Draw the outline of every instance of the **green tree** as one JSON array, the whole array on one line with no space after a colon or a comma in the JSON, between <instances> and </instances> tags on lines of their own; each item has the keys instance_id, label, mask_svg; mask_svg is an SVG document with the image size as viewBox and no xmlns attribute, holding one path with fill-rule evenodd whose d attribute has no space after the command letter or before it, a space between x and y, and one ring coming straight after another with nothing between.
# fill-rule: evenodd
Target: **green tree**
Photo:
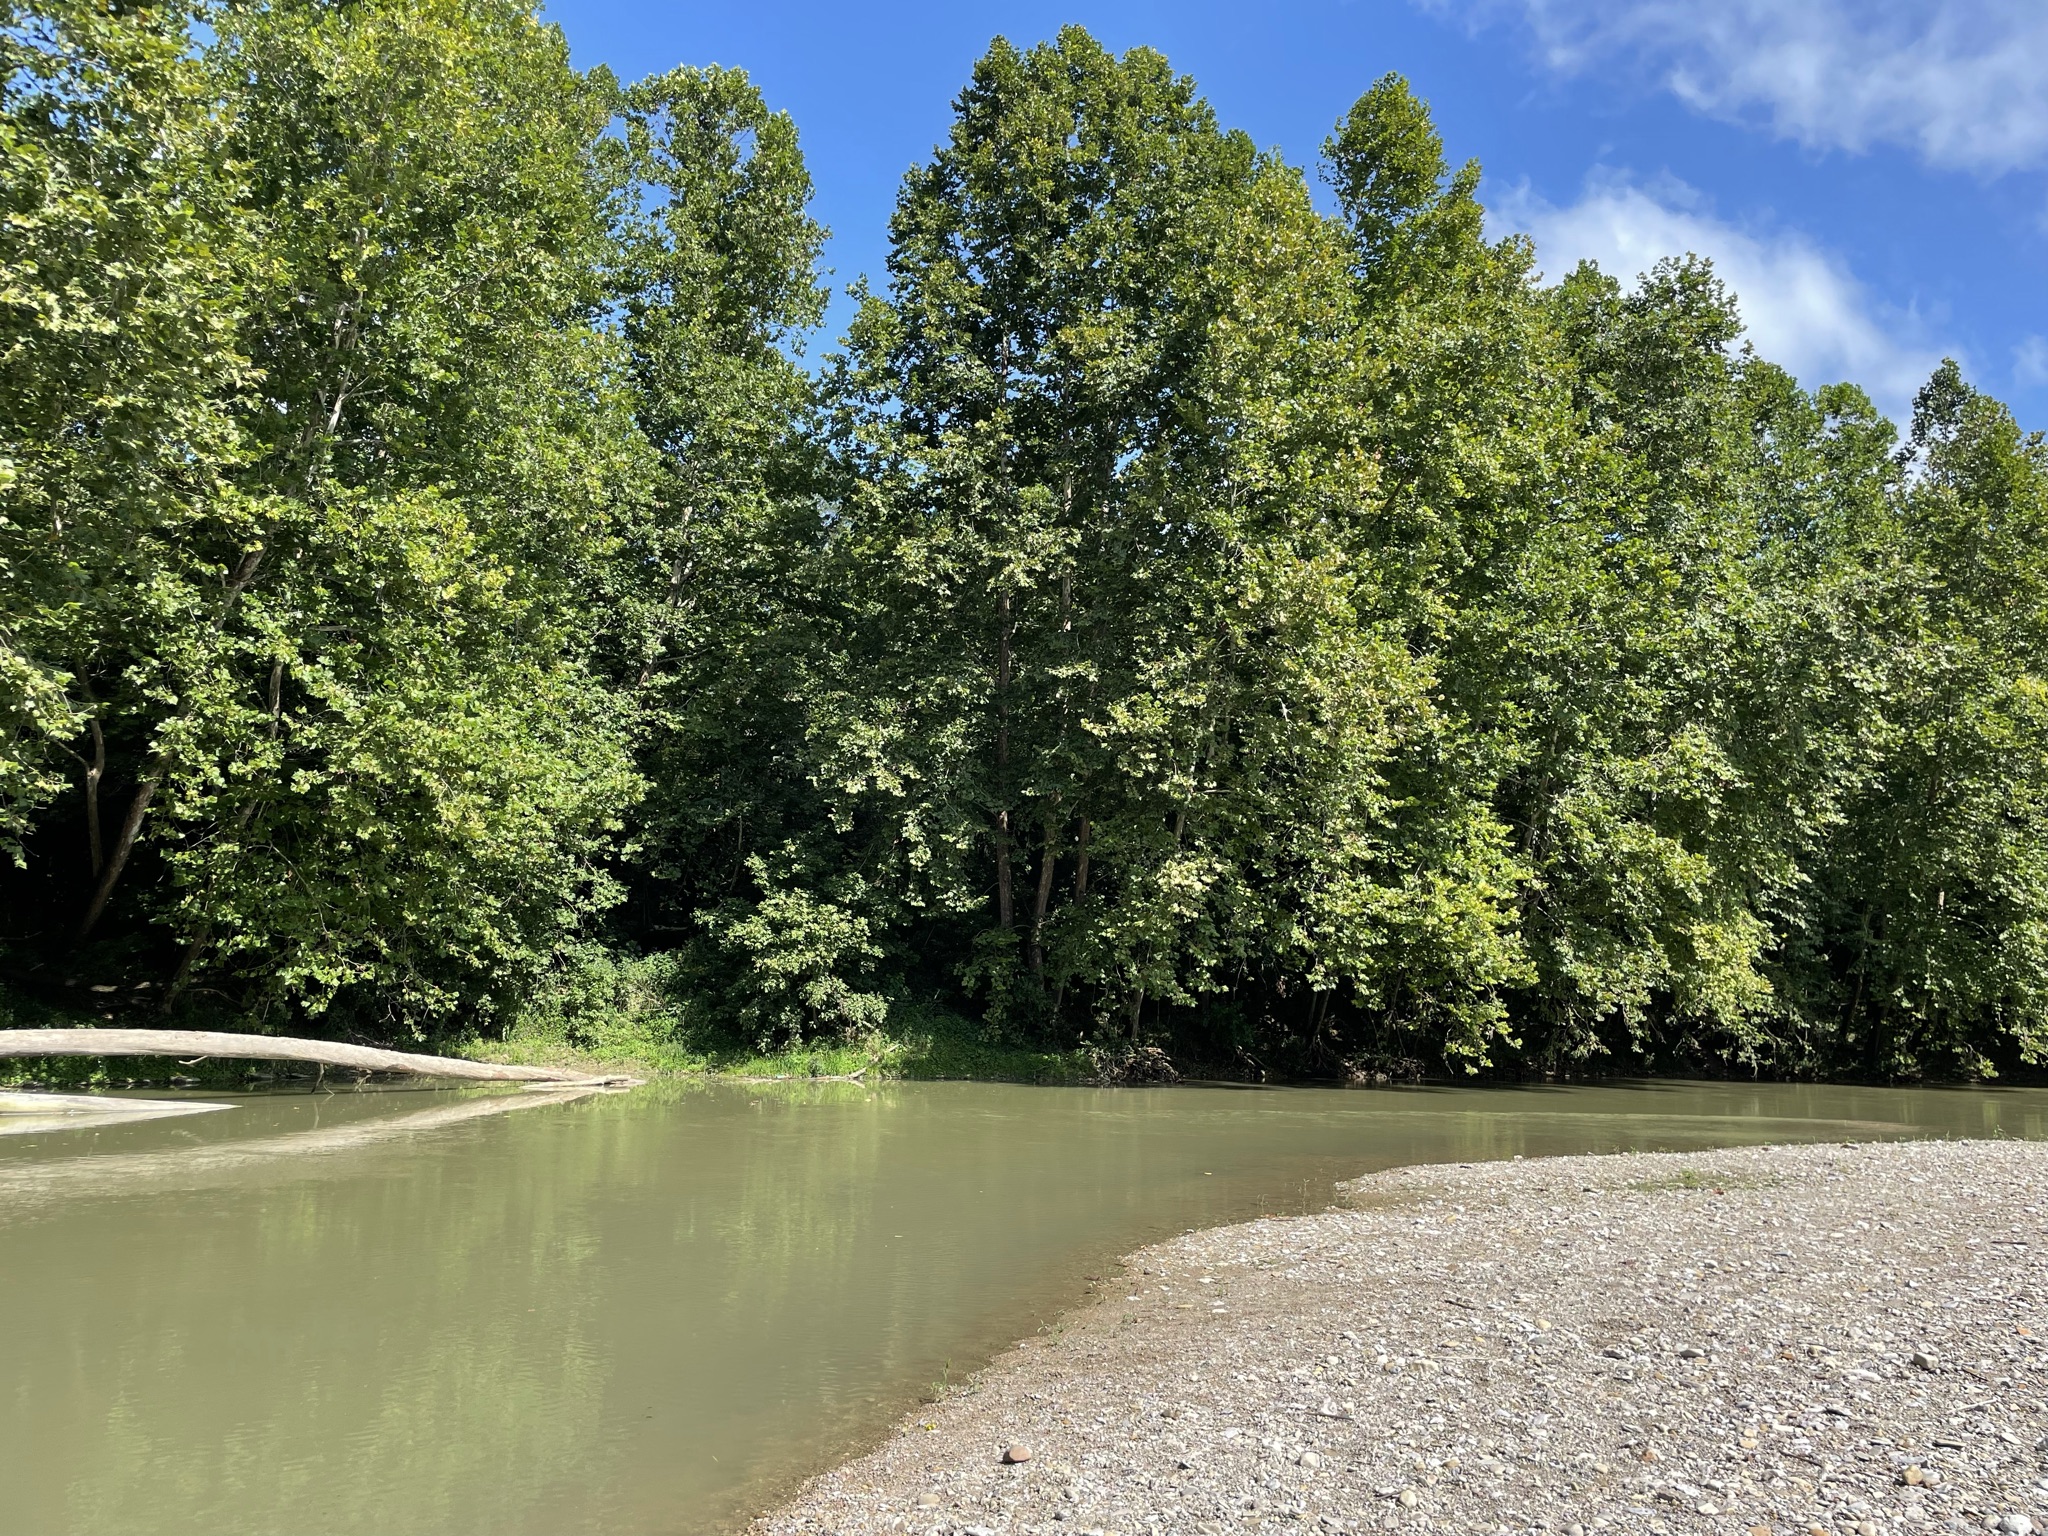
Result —
<instances>
[{"instance_id":1,"label":"green tree","mask_svg":"<svg viewBox=\"0 0 2048 1536\"><path fill-rule=\"evenodd\" d=\"M813 588L827 529L811 387L796 354L823 309L817 267L824 232L806 212L812 189L790 118L770 111L742 71L682 68L634 85L622 98L624 204L614 271L635 421L657 456L650 497L623 537L611 600L610 662L643 718L641 760L652 790L638 823L625 931L644 944L707 943L725 963L710 966L704 985L733 988L733 1014L757 1032L833 1022L856 1028L870 994L831 986L786 988L786 959L815 915L826 951L858 931L823 892L786 890L791 844L814 836L824 809L811 783L800 698L819 636ZM754 898L769 897L774 920L751 912Z\"/></svg>"},{"instance_id":2,"label":"green tree","mask_svg":"<svg viewBox=\"0 0 2048 1536\"><path fill-rule=\"evenodd\" d=\"M1435 791L1428 769L1440 732L1427 660L1406 644L1404 599L1369 538L1380 474L1358 406L1363 355L1347 243L1312 209L1301 175L1219 128L1191 84L1146 49L1115 57L1072 28L1029 53L994 44L960 98L950 142L906 180L894 222L890 295L865 298L843 381L854 484L832 552L850 643L811 711L840 825L888 925L925 952L973 953L965 974L999 1017L1023 1025L1046 1016L1140 1039L1148 1001L1168 1026L1289 1034L1322 1051L1333 997L1433 1014L1450 1029L1483 1035L1498 1015L1492 992L1516 962L1502 935L1508 866L1475 801Z\"/></svg>"},{"instance_id":3,"label":"green tree","mask_svg":"<svg viewBox=\"0 0 2048 1536\"><path fill-rule=\"evenodd\" d=\"M123 802L104 830L89 799L93 865L46 836L33 874L74 914L62 928L116 947L181 940L172 990L201 975L243 997L317 1011L341 995L382 1030L432 1022L467 1004L475 1017L545 966L555 944L608 897L601 859L635 785L622 703L591 671L592 591L613 558L612 521L642 476L604 319L610 177L598 147L614 102L610 80L575 75L560 36L517 3L397 0L389 4L233 6L207 12L207 48L170 29L155 44L191 99L197 157L228 168L229 205L212 227L166 226L228 270L219 293L176 313L188 294L127 279L190 368L191 411L222 439L203 459L168 408L155 451L179 463L171 494L141 488L117 533L67 553L83 626L64 655L66 725L105 746L104 782ZM207 209L157 184L134 194L162 220ZM147 361L154 340L129 297L142 347L109 355Z\"/></svg>"},{"instance_id":4,"label":"green tree","mask_svg":"<svg viewBox=\"0 0 2048 1536\"><path fill-rule=\"evenodd\" d=\"M1829 1066L1887 1076L1921 1070L1979 1073L2048 1056L2048 818L2048 680L2042 673L2048 650L2048 450L2039 434L2021 434L2007 408L1971 388L1951 361L1918 395L1909 443L1875 493L1842 498L1825 530L1825 597L1840 639L1837 672L1854 690L1841 722L1840 808L1805 864L1811 886L1786 936L1784 989L1789 1012L1829 1043ZM1843 437L1859 427L1852 400Z\"/></svg>"},{"instance_id":5,"label":"green tree","mask_svg":"<svg viewBox=\"0 0 2048 1536\"><path fill-rule=\"evenodd\" d=\"M25 864L23 838L69 782L79 802L40 850L78 870L74 886L98 878L109 857L99 804L108 769L108 655L157 618L149 609L181 576L181 546L220 538L243 516L227 478L243 457L232 413L252 382L239 331L249 230L239 204L241 185L207 71L190 53L189 15L178 9L61 3L7 6L0 20L0 520L0 851Z\"/></svg>"}]
</instances>

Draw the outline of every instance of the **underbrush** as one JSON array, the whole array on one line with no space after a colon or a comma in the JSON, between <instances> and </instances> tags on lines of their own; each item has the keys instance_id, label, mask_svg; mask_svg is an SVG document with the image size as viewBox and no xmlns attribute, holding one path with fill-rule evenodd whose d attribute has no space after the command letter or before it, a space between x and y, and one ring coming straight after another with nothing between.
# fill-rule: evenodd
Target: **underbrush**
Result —
<instances>
[{"instance_id":1,"label":"underbrush","mask_svg":"<svg viewBox=\"0 0 2048 1536\"><path fill-rule=\"evenodd\" d=\"M879 1027L855 1038L770 1045L747 1039L694 995L670 956L620 957L595 949L575 957L553 982L516 1006L500 1036L376 1041L398 1048L498 1062L592 1068L653 1077L724 1075L749 1078L802 1079L866 1076L917 1079L978 1079L1064 1084L1095 1079L1098 1065L1085 1052L1032 1049L992 1039L986 1027L947 1009L913 999L894 999ZM310 1075L316 1070L287 1064L215 1059L188 1061L167 1057L0 1058L0 1087L88 1091L127 1087L196 1086L217 1090ZM111 1013L96 999L53 998L0 987L0 1029L147 1027L164 1022L154 1014ZM226 1012L201 1016L182 1008L177 1027L255 1033L248 1018ZM267 1032L329 1034L312 1020L301 1028Z\"/></svg>"},{"instance_id":2,"label":"underbrush","mask_svg":"<svg viewBox=\"0 0 2048 1536\"><path fill-rule=\"evenodd\" d=\"M828 1078L860 1075L916 1079L966 1078L1049 1083L1092 1081L1096 1065L1085 1052L1033 1049L992 1038L987 1028L948 1009L914 998L893 998L879 1026L853 1037L780 1043L750 1039L704 1001L673 956L622 957L593 948L564 971L555 985L520 1008L501 1039L472 1041L458 1051L478 1060L628 1070L645 1075L725 1075L750 1078Z\"/></svg>"}]
</instances>

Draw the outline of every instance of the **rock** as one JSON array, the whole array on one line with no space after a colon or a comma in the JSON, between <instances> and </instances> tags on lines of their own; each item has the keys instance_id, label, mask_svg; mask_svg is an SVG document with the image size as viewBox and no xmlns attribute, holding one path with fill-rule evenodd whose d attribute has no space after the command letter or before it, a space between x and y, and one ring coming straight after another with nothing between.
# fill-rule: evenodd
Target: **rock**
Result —
<instances>
[{"instance_id":1,"label":"rock","mask_svg":"<svg viewBox=\"0 0 2048 1536\"><path fill-rule=\"evenodd\" d=\"M2007 1536L2031 1536L2035 1528L2030 1518L2024 1514L2007 1514L1998 1522L1997 1530Z\"/></svg>"},{"instance_id":2,"label":"rock","mask_svg":"<svg viewBox=\"0 0 2048 1536\"><path fill-rule=\"evenodd\" d=\"M1923 1471L1918 1465L1906 1467L1901 1475L1901 1482L1908 1486L1919 1486L1923 1485L1925 1478Z\"/></svg>"},{"instance_id":3,"label":"rock","mask_svg":"<svg viewBox=\"0 0 2048 1536\"><path fill-rule=\"evenodd\" d=\"M1297 1464L1306 1470L1313 1471L1321 1467L1323 1463L1321 1457L1313 1451L1304 1451L1297 1459Z\"/></svg>"},{"instance_id":4,"label":"rock","mask_svg":"<svg viewBox=\"0 0 2048 1536\"><path fill-rule=\"evenodd\" d=\"M1695 1346L1687 1345L1678 1351L1679 1358L1686 1360L1692 1360L1704 1357L1705 1351Z\"/></svg>"},{"instance_id":5,"label":"rock","mask_svg":"<svg viewBox=\"0 0 2048 1536\"><path fill-rule=\"evenodd\" d=\"M1931 1373L1939 1368L1939 1356L1933 1351L1915 1351L1911 1357L1911 1363L1914 1367Z\"/></svg>"},{"instance_id":6,"label":"rock","mask_svg":"<svg viewBox=\"0 0 2048 1536\"><path fill-rule=\"evenodd\" d=\"M1418 1501L1418 1497L1414 1490L1411 1488L1402 1490L1397 1501L1400 1505L1406 1508L1414 1508Z\"/></svg>"},{"instance_id":7,"label":"rock","mask_svg":"<svg viewBox=\"0 0 2048 1536\"><path fill-rule=\"evenodd\" d=\"M917 1500L917 1506L922 1509L931 1509L939 1507L942 1501L941 1496L935 1492L928 1492L919 1496Z\"/></svg>"},{"instance_id":8,"label":"rock","mask_svg":"<svg viewBox=\"0 0 2048 1536\"><path fill-rule=\"evenodd\" d=\"M1002 1461L1007 1464L1019 1464L1030 1461L1033 1453L1028 1446L1021 1444L1013 1444L1003 1453Z\"/></svg>"}]
</instances>

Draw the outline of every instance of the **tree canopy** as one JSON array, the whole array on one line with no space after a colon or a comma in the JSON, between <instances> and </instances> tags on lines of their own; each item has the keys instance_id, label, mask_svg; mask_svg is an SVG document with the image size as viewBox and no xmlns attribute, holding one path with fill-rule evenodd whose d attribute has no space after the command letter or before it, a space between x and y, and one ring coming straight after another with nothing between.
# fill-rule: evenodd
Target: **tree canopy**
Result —
<instances>
[{"instance_id":1,"label":"tree canopy","mask_svg":"<svg viewBox=\"0 0 2048 1536\"><path fill-rule=\"evenodd\" d=\"M1900 432L1848 381L1807 388L1745 344L1738 297L1688 252L1640 274L1543 273L1526 239L1487 237L1476 164L1452 165L1426 103L1397 75L1373 83L1331 132L1317 180L1228 127L1157 52L1111 53L1078 27L1029 49L996 40L956 100L949 136L902 182L888 257L833 353L807 361L827 299L798 130L736 69L682 67L631 85L571 67L564 38L521 0L216 0L184 8L9 0L0 32L0 963L16 986L91 985L167 1016L202 1006L370 1039L508 1030L538 1006L574 1013L593 973L647 954L716 1026L765 1046L878 1032L907 1004L954 1009L993 1037L1257 1073L1643 1070L1986 1075L2048 1056L2048 446L1945 363Z\"/></svg>"}]
</instances>

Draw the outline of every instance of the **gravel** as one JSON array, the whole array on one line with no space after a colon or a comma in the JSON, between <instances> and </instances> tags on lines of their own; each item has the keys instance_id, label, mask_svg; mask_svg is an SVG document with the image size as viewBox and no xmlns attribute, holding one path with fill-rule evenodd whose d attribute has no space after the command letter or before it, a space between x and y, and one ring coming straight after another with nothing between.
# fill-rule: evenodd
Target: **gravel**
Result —
<instances>
[{"instance_id":1,"label":"gravel","mask_svg":"<svg viewBox=\"0 0 2048 1536\"><path fill-rule=\"evenodd\" d=\"M1352 1208L1199 1232L1132 1255L1117 1287L906 1424L879 1450L813 1482L788 1506L755 1522L757 1536L886 1532L936 1536L1140 1536L1231 1531L1651 1532L1845 1536L1962 1531L2028 1536L2048 1527L2048 1143L1921 1142L1558 1159L1394 1170L1346 1186Z\"/></svg>"}]
</instances>

